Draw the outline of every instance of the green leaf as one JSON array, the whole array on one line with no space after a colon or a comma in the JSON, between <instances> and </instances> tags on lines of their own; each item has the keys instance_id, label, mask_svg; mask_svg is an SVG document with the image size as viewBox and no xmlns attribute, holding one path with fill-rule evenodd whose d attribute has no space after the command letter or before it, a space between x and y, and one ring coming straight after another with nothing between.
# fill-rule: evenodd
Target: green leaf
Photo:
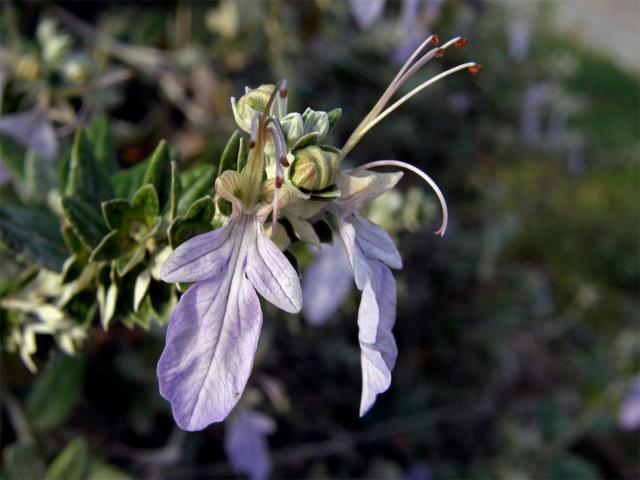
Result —
<instances>
[{"instance_id":1,"label":"green leaf","mask_svg":"<svg viewBox=\"0 0 640 480\"><path fill-rule=\"evenodd\" d=\"M235 170L237 167L238 159L238 155L242 141L239 130L235 130L226 145L222 153L219 163L217 176L219 176L226 170Z\"/></svg>"},{"instance_id":2,"label":"green leaf","mask_svg":"<svg viewBox=\"0 0 640 480\"><path fill-rule=\"evenodd\" d=\"M111 283L107 289L103 284L98 285L97 298L101 321L101 324L104 330L107 330L109 325L115 314L119 290L117 283Z\"/></svg>"},{"instance_id":3,"label":"green leaf","mask_svg":"<svg viewBox=\"0 0 640 480\"><path fill-rule=\"evenodd\" d=\"M108 227L113 230L119 229L123 226L127 226L131 221L133 214L133 209L131 203L125 199L118 198L103 202L101 205L103 216Z\"/></svg>"},{"instance_id":4,"label":"green leaf","mask_svg":"<svg viewBox=\"0 0 640 480\"><path fill-rule=\"evenodd\" d=\"M115 192L115 196L123 198L132 198L135 193L143 183L150 161L150 159L148 159L132 167L118 171L110 178Z\"/></svg>"},{"instance_id":5,"label":"green leaf","mask_svg":"<svg viewBox=\"0 0 640 480\"><path fill-rule=\"evenodd\" d=\"M173 161L171 163L171 185L169 201L169 222L173 221L177 214L178 201L180 194L181 190L181 186L177 170L177 162Z\"/></svg>"},{"instance_id":6,"label":"green leaf","mask_svg":"<svg viewBox=\"0 0 640 480\"><path fill-rule=\"evenodd\" d=\"M92 122L87 128L87 134L92 145L94 154L97 160L102 166L109 176L113 175L118 169L118 163L112 138L110 126L107 117L103 115Z\"/></svg>"},{"instance_id":7,"label":"green leaf","mask_svg":"<svg viewBox=\"0 0 640 480\"><path fill-rule=\"evenodd\" d=\"M37 379L27 398L25 413L33 428L40 431L46 431L56 427L62 423L75 408L81 398L84 366L80 358L68 356L63 356L48 367Z\"/></svg>"},{"instance_id":8,"label":"green leaf","mask_svg":"<svg viewBox=\"0 0 640 480\"><path fill-rule=\"evenodd\" d=\"M4 449L3 454L4 469L8 479L13 480L37 479L43 477L44 469L44 463L34 445L12 444Z\"/></svg>"},{"instance_id":9,"label":"green leaf","mask_svg":"<svg viewBox=\"0 0 640 480\"><path fill-rule=\"evenodd\" d=\"M48 211L43 209L13 205L0 206L0 241L17 254L26 257L29 261L54 271L60 271L67 256L67 251L55 217Z\"/></svg>"},{"instance_id":10,"label":"green leaf","mask_svg":"<svg viewBox=\"0 0 640 480\"><path fill-rule=\"evenodd\" d=\"M155 220L158 215L160 206L158 196L155 188L153 184L146 184L137 191L132 201L132 206L135 212L142 216L148 227L152 226Z\"/></svg>"},{"instance_id":11,"label":"green leaf","mask_svg":"<svg viewBox=\"0 0 640 480\"><path fill-rule=\"evenodd\" d=\"M90 463L88 477L87 475L86 480L130 480L131 478L124 472L113 466L96 459L92 459Z\"/></svg>"},{"instance_id":12,"label":"green leaf","mask_svg":"<svg viewBox=\"0 0 640 480\"><path fill-rule=\"evenodd\" d=\"M108 233L108 229L103 220L102 216L90 205L78 198L74 197L62 197L61 201L64 214L74 231L83 241L88 248L92 249L98 245L104 236Z\"/></svg>"},{"instance_id":13,"label":"green leaf","mask_svg":"<svg viewBox=\"0 0 640 480\"><path fill-rule=\"evenodd\" d=\"M3 163L15 177L21 178L24 173L24 159L26 152L25 148L10 137L6 135L0 134L0 158L2 159Z\"/></svg>"},{"instance_id":14,"label":"green leaf","mask_svg":"<svg viewBox=\"0 0 640 480\"><path fill-rule=\"evenodd\" d=\"M133 242L125 231L119 230L115 230L107 234L93 251L89 259L91 262L98 261L114 260L127 253L132 246Z\"/></svg>"},{"instance_id":15,"label":"green leaf","mask_svg":"<svg viewBox=\"0 0 640 480\"><path fill-rule=\"evenodd\" d=\"M335 124L339 121L342 115L342 110L341 108L337 108L328 112L329 130L331 130Z\"/></svg>"},{"instance_id":16,"label":"green leaf","mask_svg":"<svg viewBox=\"0 0 640 480\"><path fill-rule=\"evenodd\" d=\"M243 169L246 164L248 156L248 152L247 148L246 143L242 138L239 143L239 146L237 158L237 170L239 173Z\"/></svg>"},{"instance_id":17,"label":"green leaf","mask_svg":"<svg viewBox=\"0 0 640 480\"><path fill-rule=\"evenodd\" d=\"M47 470L46 475L47 480L81 480L85 478L88 472L89 464L89 449L86 440L82 438L75 438L69 442L65 448L55 458Z\"/></svg>"},{"instance_id":18,"label":"green leaf","mask_svg":"<svg viewBox=\"0 0 640 480\"><path fill-rule=\"evenodd\" d=\"M74 254L74 255L68 258L65 262L62 269L62 283L66 284L75 280L80 277L83 271L86 264L87 258L80 258Z\"/></svg>"},{"instance_id":19,"label":"green leaf","mask_svg":"<svg viewBox=\"0 0 640 480\"><path fill-rule=\"evenodd\" d=\"M116 270L120 276L124 276L144 260L145 256L145 250L144 246L138 245L120 257L116 261Z\"/></svg>"},{"instance_id":20,"label":"green leaf","mask_svg":"<svg viewBox=\"0 0 640 480\"><path fill-rule=\"evenodd\" d=\"M61 230L64 241L68 248L70 252L77 255L81 255L88 254L89 252L86 246L81 239L69 225L65 225Z\"/></svg>"},{"instance_id":21,"label":"green leaf","mask_svg":"<svg viewBox=\"0 0 640 480\"><path fill-rule=\"evenodd\" d=\"M155 188L160 208L164 206L169 197L171 188L171 163L166 141L162 139L151 156L142 184L152 184Z\"/></svg>"},{"instance_id":22,"label":"green leaf","mask_svg":"<svg viewBox=\"0 0 640 480\"><path fill-rule=\"evenodd\" d=\"M301 137L292 148L293 154L296 151L311 145L315 145L317 141L319 136L317 132L311 132Z\"/></svg>"},{"instance_id":23,"label":"green leaf","mask_svg":"<svg viewBox=\"0 0 640 480\"><path fill-rule=\"evenodd\" d=\"M65 193L68 196L78 197L88 203L89 205L98 207L102 201L106 200L113 197L113 193L110 182L104 181L109 177L108 173L98 161L94 153L93 148L84 130L79 129L76 134L71 154L71 160L69 168L69 175Z\"/></svg>"},{"instance_id":24,"label":"green leaf","mask_svg":"<svg viewBox=\"0 0 640 480\"><path fill-rule=\"evenodd\" d=\"M178 203L177 214L180 215L186 212L195 201L205 195L212 194L215 178L212 165L205 165L193 168L181 175L182 188L183 192Z\"/></svg>"},{"instance_id":25,"label":"green leaf","mask_svg":"<svg viewBox=\"0 0 640 480\"><path fill-rule=\"evenodd\" d=\"M168 234L170 245L175 249L178 245L195 236L213 230L212 220L215 212L215 206L212 197L206 196L193 203L185 215L177 217L168 229Z\"/></svg>"}]
</instances>

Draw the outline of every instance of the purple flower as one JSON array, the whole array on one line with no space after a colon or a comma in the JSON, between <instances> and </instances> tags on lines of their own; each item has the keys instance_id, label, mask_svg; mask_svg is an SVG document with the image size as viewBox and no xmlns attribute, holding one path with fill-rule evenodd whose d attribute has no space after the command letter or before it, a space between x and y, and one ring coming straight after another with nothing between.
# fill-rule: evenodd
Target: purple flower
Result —
<instances>
[{"instance_id":1,"label":"purple flower","mask_svg":"<svg viewBox=\"0 0 640 480\"><path fill-rule=\"evenodd\" d=\"M640 427L640 376L636 376L632 381L628 391L622 402L619 414L619 425L626 430L633 430Z\"/></svg>"},{"instance_id":2,"label":"purple flower","mask_svg":"<svg viewBox=\"0 0 640 480\"><path fill-rule=\"evenodd\" d=\"M353 277L352 271L343 246L337 237L332 245L322 245L321 249L315 259L305 270L302 286L303 290L303 312L309 324L316 326L324 324L338 309L351 288Z\"/></svg>"},{"instance_id":3,"label":"purple flower","mask_svg":"<svg viewBox=\"0 0 640 480\"><path fill-rule=\"evenodd\" d=\"M41 156L48 159L52 159L56 156L58 149L58 143L54 129L50 122L46 111L37 107L32 110L0 116L0 132L9 136L27 148L34 150Z\"/></svg>"},{"instance_id":4,"label":"purple flower","mask_svg":"<svg viewBox=\"0 0 640 480\"><path fill-rule=\"evenodd\" d=\"M365 29L369 27L382 15L386 0L347 0L352 14L361 29Z\"/></svg>"},{"instance_id":5,"label":"purple flower","mask_svg":"<svg viewBox=\"0 0 640 480\"><path fill-rule=\"evenodd\" d=\"M302 307L302 293L297 273L283 254L265 234L263 224L272 209L271 198L275 205L286 203L290 198L285 195L277 196L278 180L261 180L264 167L264 144L266 140L266 119L263 114L256 122L255 134L250 141L251 151L247 164L241 173L228 169L216 181L216 193L232 204L233 212L224 226L211 232L194 237L178 247L162 266L161 275L165 282L196 282L181 298L173 313L167 332L166 345L157 367L161 395L171 403L175 421L184 430L199 430L226 417L239 400L250 374L262 323L262 313L256 291L272 304L287 312L297 313Z\"/></svg>"},{"instance_id":6,"label":"purple flower","mask_svg":"<svg viewBox=\"0 0 640 480\"><path fill-rule=\"evenodd\" d=\"M227 422L224 443L225 452L236 473L246 474L250 480L262 480L267 478L271 469L271 461L266 437L275 431L275 424L272 419L252 410L243 410L236 414Z\"/></svg>"}]
</instances>

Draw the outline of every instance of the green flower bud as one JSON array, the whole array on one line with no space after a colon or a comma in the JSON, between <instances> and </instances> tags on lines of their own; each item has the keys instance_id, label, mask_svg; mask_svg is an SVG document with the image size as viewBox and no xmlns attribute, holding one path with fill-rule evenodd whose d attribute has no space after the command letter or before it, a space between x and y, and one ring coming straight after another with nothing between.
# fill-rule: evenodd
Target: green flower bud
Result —
<instances>
[{"instance_id":1,"label":"green flower bud","mask_svg":"<svg viewBox=\"0 0 640 480\"><path fill-rule=\"evenodd\" d=\"M290 113L282 118L280 122L288 147L290 148L304 135L304 125L302 117L299 113Z\"/></svg>"},{"instance_id":2,"label":"green flower bud","mask_svg":"<svg viewBox=\"0 0 640 480\"><path fill-rule=\"evenodd\" d=\"M309 108L308 107L302 115L302 117L304 124L304 134L317 133L318 137L317 136L318 141L322 140L327 135L330 126L328 113L321 111L314 111Z\"/></svg>"},{"instance_id":3,"label":"green flower bud","mask_svg":"<svg viewBox=\"0 0 640 480\"><path fill-rule=\"evenodd\" d=\"M235 120L242 130L250 133L252 120L256 113L262 113L266 106L275 86L271 84L265 84L255 89L245 88L245 94L236 103L234 98L231 99L231 104ZM271 114L279 119L281 116L281 110L286 110L286 106L280 100L273 103L271 109Z\"/></svg>"},{"instance_id":4,"label":"green flower bud","mask_svg":"<svg viewBox=\"0 0 640 480\"><path fill-rule=\"evenodd\" d=\"M323 190L335 184L339 173L339 155L332 151L328 151L316 146L309 146L295 152L295 158L291 166L290 175L291 182L297 187L305 189L309 191L316 191Z\"/></svg>"}]
</instances>

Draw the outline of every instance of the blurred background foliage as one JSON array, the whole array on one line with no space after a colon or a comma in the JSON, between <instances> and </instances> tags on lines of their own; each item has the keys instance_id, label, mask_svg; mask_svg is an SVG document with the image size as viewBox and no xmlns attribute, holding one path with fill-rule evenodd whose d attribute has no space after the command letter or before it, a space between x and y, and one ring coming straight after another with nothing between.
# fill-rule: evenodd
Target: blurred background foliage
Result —
<instances>
[{"instance_id":1,"label":"blurred background foliage","mask_svg":"<svg viewBox=\"0 0 640 480\"><path fill-rule=\"evenodd\" d=\"M221 2L110 3L106 2L3 2L0 20L0 113L1 201L4 226L55 223L73 136L78 128L108 119L117 169L130 169L151 155L161 139L166 139L181 171L217 162L234 125L228 97L242 95L243 88L287 77L293 109L344 110L332 136L339 146L392 79L401 61L427 33L467 36L468 47L448 53L431 71L471 59L485 65L481 76L456 76L430 89L383 123L350 155L352 165L382 158L404 159L425 169L439 182L448 199L452 225L443 240L433 235L438 206L416 180L405 177L401 191L388 194L371 205L370 217L396 234L405 265L398 277L398 316L395 331L400 352L391 388L364 419L357 419L360 377L355 318L358 296L349 296L339 314L323 327L308 326L303 317L286 316L265 304L265 322L255 366L243 402L273 418L276 428L268 437L275 478L639 478L640 392L636 382L640 372L638 231L640 214L638 166L640 89L637 69L617 63L615 53L604 54L557 27L559 4L542 2L388 1L379 15L364 15L351 2L328 1ZM234 474L224 454L224 424L187 434L175 428L168 405L158 394L155 366L164 342L163 315L148 312L131 321L116 316L106 332L95 309L47 323L47 274L6 243L1 250L0 288L2 324L2 475L7 478L226 478ZM29 138L16 138L10 114L29 111ZM21 314L15 314L16 293L35 277L39 282L21 302ZM608 2L638 16L637 2ZM45 266L59 273L65 250ZM22 217L19 209L35 205L41 210ZM27 334L24 326L35 321L41 326ZM572 3L576 9L589 9L592 2Z\"/></svg>"}]
</instances>

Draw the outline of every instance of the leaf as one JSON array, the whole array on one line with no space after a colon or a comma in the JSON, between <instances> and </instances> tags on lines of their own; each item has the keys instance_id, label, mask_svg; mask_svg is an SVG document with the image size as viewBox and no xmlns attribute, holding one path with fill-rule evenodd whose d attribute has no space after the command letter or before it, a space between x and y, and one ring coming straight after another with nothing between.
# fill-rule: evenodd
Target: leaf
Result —
<instances>
[{"instance_id":1,"label":"leaf","mask_svg":"<svg viewBox=\"0 0 640 480\"><path fill-rule=\"evenodd\" d=\"M339 121L342 115L342 110L341 108L337 108L327 112L328 116L329 126L329 132L333 128L335 124Z\"/></svg>"},{"instance_id":2,"label":"leaf","mask_svg":"<svg viewBox=\"0 0 640 480\"><path fill-rule=\"evenodd\" d=\"M48 211L43 209L14 205L0 206L0 240L10 249L17 254L25 257L31 262L54 271L60 271L67 256L67 252L55 217Z\"/></svg>"},{"instance_id":3,"label":"leaf","mask_svg":"<svg viewBox=\"0 0 640 480\"><path fill-rule=\"evenodd\" d=\"M103 115L92 122L87 128L87 135L93 147L93 151L97 161L101 164L105 171L109 176L113 175L118 169L118 164L116 154L113 143L110 126L107 117Z\"/></svg>"},{"instance_id":4,"label":"leaf","mask_svg":"<svg viewBox=\"0 0 640 480\"><path fill-rule=\"evenodd\" d=\"M137 276L135 285L134 290L134 302L133 306L134 312L137 312L139 307L147 292L151 281L151 275L149 270L145 269Z\"/></svg>"},{"instance_id":5,"label":"leaf","mask_svg":"<svg viewBox=\"0 0 640 480\"><path fill-rule=\"evenodd\" d=\"M315 145L317 141L319 136L317 132L312 132L302 136L291 149L294 154L296 151L311 145Z\"/></svg>"},{"instance_id":6,"label":"leaf","mask_svg":"<svg viewBox=\"0 0 640 480\"><path fill-rule=\"evenodd\" d=\"M62 197L61 201L64 214L74 230L74 231L83 241L88 248L92 249L98 245L102 239L108 232L108 230L102 218L94 208L81 199L74 197Z\"/></svg>"},{"instance_id":7,"label":"leaf","mask_svg":"<svg viewBox=\"0 0 640 480\"><path fill-rule=\"evenodd\" d=\"M115 230L107 234L93 251L89 259L91 262L100 261L114 260L127 253L132 246L132 242L127 233L121 230Z\"/></svg>"},{"instance_id":8,"label":"leaf","mask_svg":"<svg viewBox=\"0 0 640 480\"><path fill-rule=\"evenodd\" d=\"M89 463L89 449L85 438L75 438L69 442L65 448L55 458L47 470L46 475L47 480L81 480L85 478L88 471Z\"/></svg>"},{"instance_id":9,"label":"leaf","mask_svg":"<svg viewBox=\"0 0 640 480\"><path fill-rule=\"evenodd\" d=\"M156 191L159 204L161 209L169 198L171 187L171 162L167 145L165 140L161 140L150 158L148 166L143 180L143 184L150 184L154 186Z\"/></svg>"},{"instance_id":10,"label":"leaf","mask_svg":"<svg viewBox=\"0 0 640 480\"><path fill-rule=\"evenodd\" d=\"M242 141L239 130L235 130L226 145L222 153L219 163L217 176L219 176L226 170L235 170L237 167L238 159L238 155Z\"/></svg>"},{"instance_id":11,"label":"leaf","mask_svg":"<svg viewBox=\"0 0 640 480\"><path fill-rule=\"evenodd\" d=\"M119 229L123 226L127 226L131 220L133 215L131 203L125 199L118 198L103 202L101 206L104 219L108 227L113 230Z\"/></svg>"},{"instance_id":12,"label":"leaf","mask_svg":"<svg viewBox=\"0 0 640 480\"><path fill-rule=\"evenodd\" d=\"M4 449L3 453L4 469L8 479L13 480L21 480L42 478L44 471L44 463L34 445L12 444Z\"/></svg>"},{"instance_id":13,"label":"leaf","mask_svg":"<svg viewBox=\"0 0 640 480\"><path fill-rule=\"evenodd\" d=\"M113 192L110 182L104 180L110 177L104 168L98 161L94 153L93 148L84 130L79 129L76 134L71 154L71 160L69 168L69 175L65 192L67 196L78 197L86 202L91 206L98 207L102 201L106 200L113 197Z\"/></svg>"},{"instance_id":14,"label":"leaf","mask_svg":"<svg viewBox=\"0 0 640 480\"><path fill-rule=\"evenodd\" d=\"M213 193L213 189L215 178L212 165L206 165L197 167L191 169L181 176L182 187L183 193L180 198L178 203L177 214L180 215L186 212L195 201L205 195Z\"/></svg>"},{"instance_id":15,"label":"leaf","mask_svg":"<svg viewBox=\"0 0 640 480\"><path fill-rule=\"evenodd\" d=\"M175 248L185 241L197 235L213 230L212 220L215 212L215 206L213 200L210 196L206 196L193 203L185 215L177 217L170 226L167 232L170 245Z\"/></svg>"},{"instance_id":16,"label":"leaf","mask_svg":"<svg viewBox=\"0 0 640 480\"><path fill-rule=\"evenodd\" d=\"M56 427L62 423L75 408L81 398L84 366L80 358L69 356L64 356L47 367L37 379L27 398L25 413L33 428L40 431L46 431Z\"/></svg>"},{"instance_id":17,"label":"leaf","mask_svg":"<svg viewBox=\"0 0 640 480\"><path fill-rule=\"evenodd\" d=\"M11 173L17 177L22 177L24 173L24 162L23 160L26 152L25 148L16 142L11 138L5 135L0 134L0 158L5 166L11 171Z\"/></svg>"},{"instance_id":18,"label":"leaf","mask_svg":"<svg viewBox=\"0 0 640 480\"><path fill-rule=\"evenodd\" d=\"M62 227L61 231L65 243L70 252L77 255L81 255L88 254L89 252L86 246L81 239L69 225Z\"/></svg>"},{"instance_id":19,"label":"leaf","mask_svg":"<svg viewBox=\"0 0 640 480\"><path fill-rule=\"evenodd\" d=\"M100 460L92 459L89 466L89 471L86 480L130 480L131 478L128 474L111 465L105 463Z\"/></svg>"},{"instance_id":20,"label":"leaf","mask_svg":"<svg viewBox=\"0 0 640 480\"><path fill-rule=\"evenodd\" d=\"M181 190L181 186L178 175L177 168L177 162L173 161L171 163L171 186L169 200L169 222L173 221L177 214L178 201L180 194Z\"/></svg>"},{"instance_id":21,"label":"leaf","mask_svg":"<svg viewBox=\"0 0 640 480\"><path fill-rule=\"evenodd\" d=\"M148 227L152 226L155 219L158 215L160 207L158 196L155 188L153 184L147 184L143 186L136 192L132 201L132 206L134 210L137 213L141 215Z\"/></svg>"},{"instance_id":22,"label":"leaf","mask_svg":"<svg viewBox=\"0 0 640 480\"><path fill-rule=\"evenodd\" d=\"M101 309L101 323L104 330L107 330L109 325L115 314L116 307L119 289L116 283L112 283L108 288L104 297L104 302Z\"/></svg>"},{"instance_id":23,"label":"leaf","mask_svg":"<svg viewBox=\"0 0 640 480\"><path fill-rule=\"evenodd\" d=\"M132 167L118 171L111 178L111 182L113 185L115 196L130 199L143 183L150 161L150 159L148 159Z\"/></svg>"},{"instance_id":24,"label":"leaf","mask_svg":"<svg viewBox=\"0 0 640 480\"><path fill-rule=\"evenodd\" d=\"M119 276L124 276L128 273L140 263L144 260L145 254L145 250L144 246L138 245L120 257L116 261L116 270Z\"/></svg>"}]
</instances>

